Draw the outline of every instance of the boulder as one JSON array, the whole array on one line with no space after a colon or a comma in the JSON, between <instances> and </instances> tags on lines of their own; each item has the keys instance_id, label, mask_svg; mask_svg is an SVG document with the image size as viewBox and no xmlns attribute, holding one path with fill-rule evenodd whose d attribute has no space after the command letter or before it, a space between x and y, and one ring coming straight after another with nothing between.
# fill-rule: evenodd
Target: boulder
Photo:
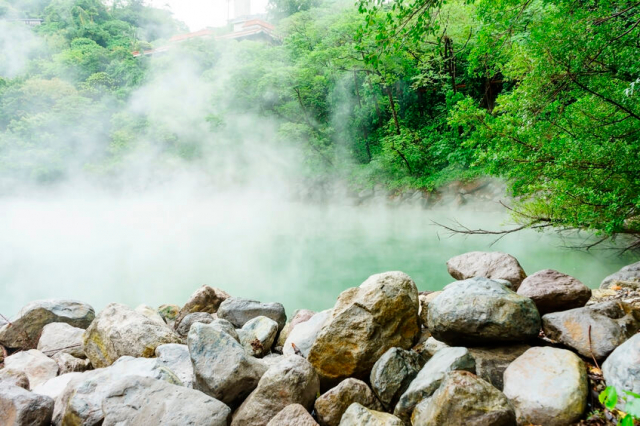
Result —
<instances>
[{"instance_id":1,"label":"boulder","mask_svg":"<svg viewBox=\"0 0 640 426\"><path fill-rule=\"evenodd\" d=\"M50 397L55 401L62 395L65 389L69 382L73 379L81 376L81 373L77 372L73 372L71 373L63 374L53 378L39 385L32 389L32 392L40 395L44 395Z\"/></svg>"},{"instance_id":2,"label":"boulder","mask_svg":"<svg viewBox=\"0 0 640 426\"><path fill-rule=\"evenodd\" d=\"M57 376L59 369L55 361L51 359L38 350L30 350L18 352L10 356L5 359L5 367L12 370L24 372L29 380L29 387L33 388L43 383L52 378Z\"/></svg>"},{"instance_id":3,"label":"boulder","mask_svg":"<svg viewBox=\"0 0 640 426\"><path fill-rule=\"evenodd\" d=\"M335 305L331 316L318 334L309 353L308 358L326 385L350 377L366 379L376 361L390 348L397 347L404 349L410 349L420 332L418 317L419 302L416 285L409 276L401 272L387 272L369 277L360 287L349 289L341 293Z\"/></svg>"},{"instance_id":4,"label":"boulder","mask_svg":"<svg viewBox=\"0 0 640 426\"><path fill-rule=\"evenodd\" d=\"M636 262L622 268L618 271L606 277L601 283L600 288L603 289L607 289L613 287L621 287L635 289L640 289L640 262Z\"/></svg>"},{"instance_id":5,"label":"boulder","mask_svg":"<svg viewBox=\"0 0 640 426\"><path fill-rule=\"evenodd\" d=\"M250 320L243 325L242 329L238 330L238 334L240 338L240 342L247 352L251 355L257 357L261 357L268 354L275 340L278 329L278 324L271 319L263 316L259 316Z\"/></svg>"},{"instance_id":6,"label":"boulder","mask_svg":"<svg viewBox=\"0 0 640 426\"><path fill-rule=\"evenodd\" d=\"M147 305L141 304L135 308L135 311L156 322L166 327L166 323L162 316L157 312L157 310Z\"/></svg>"},{"instance_id":7,"label":"boulder","mask_svg":"<svg viewBox=\"0 0 640 426\"><path fill-rule=\"evenodd\" d=\"M419 300L420 304L419 315L422 326L427 327L427 322L428 306L431 301L440 294L443 293L440 291L433 291L435 292L421 293L419 295Z\"/></svg>"},{"instance_id":8,"label":"boulder","mask_svg":"<svg viewBox=\"0 0 640 426\"><path fill-rule=\"evenodd\" d=\"M640 394L640 334L636 334L618 347L611 354L602 365L602 370L605 381L608 386L613 386L617 389L618 395L623 395L624 391Z\"/></svg>"},{"instance_id":9,"label":"boulder","mask_svg":"<svg viewBox=\"0 0 640 426\"><path fill-rule=\"evenodd\" d=\"M3 426L49 426L51 422L54 404L52 399L46 396L36 394L17 386L11 385L2 385L0 388L0 418Z\"/></svg>"},{"instance_id":10,"label":"boulder","mask_svg":"<svg viewBox=\"0 0 640 426\"><path fill-rule=\"evenodd\" d=\"M214 318L211 314L203 312L195 312L186 315L179 324L176 321L176 326L175 331L182 337L186 337L191 327L195 323L199 323L208 324L213 322Z\"/></svg>"},{"instance_id":11,"label":"boulder","mask_svg":"<svg viewBox=\"0 0 640 426\"><path fill-rule=\"evenodd\" d=\"M88 327L95 317L95 313L92 307L84 303L70 300L52 299L32 302L21 309L19 315L12 320L11 324L5 324L0 330L0 344L8 348L21 349L35 349L42 330L47 324L58 322L68 323L72 326L84 329Z\"/></svg>"},{"instance_id":12,"label":"boulder","mask_svg":"<svg viewBox=\"0 0 640 426\"><path fill-rule=\"evenodd\" d=\"M238 408L233 415L231 426L264 426L283 409L290 404L300 404L309 410L320 388L318 376L310 363L302 357L296 356L290 356L283 359L278 363L267 370L260 380L257 387Z\"/></svg>"},{"instance_id":13,"label":"boulder","mask_svg":"<svg viewBox=\"0 0 640 426\"><path fill-rule=\"evenodd\" d=\"M581 417L587 405L588 384L585 366L578 356L567 350L548 347L535 347L528 350L509 365L504 374L504 393L515 408L518 424L532 424L550 426L568 425L578 421Z\"/></svg>"},{"instance_id":14,"label":"boulder","mask_svg":"<svg viewBox=\"0 0 640 426\"><path fill-rule=\"evenodd\" d=\"M180 425L227 426L227 420L231 412L230 408L221 402L198 391L151 378L145 377L129 376L116 381L110 388L103 399L102 408L104 415L103 426L138 425Z\"/></svg>"},{"instance_id":15,"label":"boulder","mask_svg":"<svg viewBox=\"0 0 640 426\"><path fill-rule=\"evenodd\" d=\"M0 385L12 385L20 387L29 390L29 380L25 372L20 370L15 370L8 368L0 369Z\"/></svg>"},{"instance_id":16,"label":"boulder","mask_svg":"<svg viewBox=\"0 0 640 426\"><path fill-rule=\"evenodd\" d=\"M285 356L285 355L275 353L271 353L266 356L262 358L262 360L267 367L270 367L276 364L282 360Z\"/></svg>"},{"instance_id":17,"label":"boulder","mask_svg":"<svg viewBox=\"0 0 640 426\"><path fill-rule=\"evenodd\" d=\"M404 426L403 422L392 414L371 410L358 403L353 403L345 412L342 417L340 424L340 426Z\"/></svg>"},{"instance_id":18,"label":"boulder","mask_svg":"<svg viewBox=\"0 0 640 426\"><path fill-rule=\"evenodd\" d=\"M338 385L316 399L314 406L318 421L321 426L337 426L340 422L342 416L352 403L356 402L370 409L380 411L384 409L367 384L357 379L349 378L339 383Z\"/></svg>"},{"instance_id":19,"label":"boulder","mask_svg":"<svg viewBox=\"0 0 640 426\"><path fill-rule=\"evenodd\" d=\"M520 284L527 276L519 263L513 256L499 252L470 252L451 258L447 263L448 273L457 280L464 280L475 277L482 277L492 279L499 279L509 281L513 286L513 290L517 290Z\"/></svg>"},{"instance_id":20,"label":"boulder","mask_svg":"<svg viewBox=\"0 0 640 426\"><path fill-rule=\"evenodd\" d=\"M410 422L411 415L416 405L422 400L431 396L440 385L447 373L457 370L463 370L471 372L475 372L475 361L467 349L462 347L450 347L438 351L423 367L404 393L401 396L394 410L394 415L408 423Z\"/></svg>"},{"instance_id":21,"label":"boulder","mask_svg":"<svg viewBox=\"0 0 640 426\"><path fill-rule=\"evenodd\" d=\"M204 285L194 292L186 303L180 310L175 320L175 324L179 325L182 320L190 313L201 312L212 314L217 312L221 304L231 296L222 290Z\"/></svg>"},{"instance_id":22,"label":"boulder","mask_svg":"<svg viewBox=\"0 0 640 426\"><path fill-rule=\"evenodd\" d=\"M103 421L104 415L102 408L102 404L105 397L109 392L111 387L116 381L126 377L134 376L149 377L177 385L182 385L178 377L164 366L155 358L135 358L127 356L123 356L110 366L85 372L71 379L61 395L56 401L54 416L54 424L71 425L98 425Z\"/></svg>"},{"instance_id":23,"label":"boulder","mask_svg":"<svg viewBox=\"0 0 640 426\"><path fill-rule=\"evenodd\" d=\"M431 397L418 404L412 414L412 424L424 426L457 426L461 425L478 426L516 426L516 417L514 409L504 394L482 379L471 373L464 371L453 371L447 375L440 386Z\"/></svg>"},{"instance_id":24,"label":"boulder","mask_svg":"<svg viewBox=\"0 0 640 426\"><path fill-rule=\"evenodd\" d=\"M291 330L283 346L283 353L286 355L295 355L299 350L303 357L308 357L311 348L324 324L328 321L333 311L329 309L318 313L314 315L307 321L299 324Z\"/></svg>"},{"instance_id":25,"label":"boulder","mask_svg":"<svg viewBox=\"0 0 640 426\"><path fill-rule=\"evenodd\" d=\"M429 303L428 328L435 338L450 345L483 344L490 342L511 342L524 341L538 336L540 329L540 316L533 301L510 290L500 283L486 278L479 277L455 282L446 286L441 294Z\"/></svg>"},{"instance_id":26,"label":"boulder","mask_svg":"<svg viewBox=\"0 0 640 426\"><path fill-rule=\"evenodd\" d=\"M318 426L318 424L304 407L300 404L290 404L282 410L268 422L267 426Z\"/></svg>"},{"instance_id":27,"label":"boulder","mask_svg":"<svg viewBox=\"0 0 640 426\"><path fill-rule=\"evenodd\" d=\"M158 314L162 317L166 324L170 326L173 326L178 315L180 311L180 307L176 305L170 304L164 304L159 306L157 310Z\"/></svg>"},{"instance_id":28,"label":"boulder","mask_svg":"<svg viewBox=\"0 0 640 426\"><path fill-rule=\"evenodd\" d=\"M425 342L420 343L412 349L419 354L423 360L427 361L438 351L444 348L451 347L443 342L439 341L431 336L424 341Z\"/></svg>"},{"instance_id":29,"label":"boulder","mask_svg":"<svg viewBox=\"0 0 640 426\"><path fill-rule=\"evenodd\" d=\"M405 392L424 364L419 354L413 351L409 351L398 348L391 348L374 364L370 376L370 382L373 391L382 404L386 411L392 411L399 399L401 395Z\"/></svg>"},{"instance_id":30,"label":"boulder","mask_svg":"<svg viewBox=\"0 0 640 426\"><path fill-rule=\"evenodd\" d=\"M290 333L297 325L307 321L317 313L310 310L305 309L295 310L291 320L285 324L284 328L281 331L276 342L276 346L280 347L284 346L285 342L287 338Z\"/></svg>"},{"instance_id":31,"label":"boulder","mask_svg":"<svg viewBox=\"0 0 640 426\"><path fill-rule=\"evenodd\" d=\"M265 316L277 322L279 329L283 328L286 322L286 316L284 306L279 303L264 303L257 301L241 298L232 297L227 299L221 303L217 313L219 318L228 320L235 328L240 328L248 321L259 316Z\"/></svg>"},{"instance_id":32,"label":"boulder","mask_svg":"<svg viewBox=\"0 0 640 426\"><path fill-rule=\"evenodd\" d=\"M468 348L475 361L476 371L477 376L488 382L496 388L502 390L504 385L503 380L504 371L511 363L529 349L529 345L520 344L520 345L501 346L491 347L482 347Z\"/></svg>"},{"instance_id":33,"label":"boulder","mask_svg":"<svg viewBox=\"0 0 640 426\"><path fill-rule=\"evenodd\" d=\"M211 324L196 323L192 326L187 338L187 342L194 371L195 381L195 388L215 398L232 407L237 406L250 393L255 389L267 368L261 361L247 354L241 344L228 334Z\"/></svg>"},{"instance_id":34,"label":"boulder","mask_svg":"<svg viewBox=\"0 0 640 426\"><path fill-rule=\"evenodd\" d=\"M220 331L229 334L233 338L240 344L240 339L238 335L237 331L232 324L228 321L223 319L217 318L210 324L214 327Z\"/></svg>"},{"instance_id":35,"label":"boulder","mask_svg":"<svg viewBox=\"0 0 640 426\"><path fill-rule=\"evenodd\" d=\"M551 269L547 269L538 272L524 279L517 291L518 294L532 299L536 305L540 315L582 307L587 303L591 297L591 290L581 282L575 278Z\"/></svg>"},{"instance_id":36,"label":"boulder","mask_svg":"<svg viewBox=\"0 0 640 426\"><path fill-rule=\"evenodd\" d=\"M157 346L168 343L179 343L179 337L168 328L121 304L112 303L106 306L98 315L86 331L83 338L84 351L94 367L99 368L109 366L122 356L145 357L153 357Z\"/></svg>"},{"instance_id":37,"label":"boulder","mask_svg":"<svg viewBox=\"0 0 640 426\"><path fill-rule=\"evenodd\" d=\"M606 358L610 353L640 329L640 323L634 316L631 307L622 302L613 300L581 308L544 315L542 319L543 329L546 336L576 351L583 356L588 358L592 356L599 360Z\"/></svg>"},{"instance_id":38,"label":"boulder","mask_svg":"<svg viewBox=\"0 0 640 426\"><path fill-rule=\"evenodd\" d=\"M57 364L59 368L59 374L64 374L72 372L83 372L90 369L91 367L90 361L87 359L83 359L77 358L67 353L61 352L55 354L52 358Z\"/></svg>"},{"instance_id":39,"label":"boulder","mask_svg":"<svg viewBox=\"0 0 640 426\"><path fill-rule=\"evenodd\" d=\"M38 342L37 349L46 355L52 357L56 354L61 352L69 354L77 358L86 358L83 348L83 342L82 340L84 329L72 326L65 323L50 323L43 328L41 337Z\"/></svg>"},{"instance_id":40,"label":"boulder","mask_svg":"<svg viewBox=\"0 0 640 426\"><path fill-rule=\"evenodd\" d=\"M165 344L157 347L155 353L156 356L159 362L174 373L186 387L193 388L194 382L194 373L188 348L186 345L178 344Z\"/></svg>"}]
</instances>

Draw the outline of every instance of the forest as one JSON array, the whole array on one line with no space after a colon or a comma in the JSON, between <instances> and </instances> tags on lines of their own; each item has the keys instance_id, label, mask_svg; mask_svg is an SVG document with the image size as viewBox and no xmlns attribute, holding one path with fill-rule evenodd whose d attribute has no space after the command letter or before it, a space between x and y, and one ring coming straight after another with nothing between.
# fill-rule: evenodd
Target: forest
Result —
<instances>
[{"instance_id":1,"label":"forest","mask_svg":"<svg viewBox=\"0 0 640 426\"><path fill-rule=\"evenodd\" d=\"M11 193L24 183L47 188L78 175L104 183L128 178L120 172L140 160L140 152L153 152L152 162L159 168L193 165L206 169L218 167L207 159L239 142L231 135L235 116L250 114L273 124L276 143L300 148L309 179L342 179L356 189L380 185L397 192L413 189L430 191L454 181L493 175L506 181L514 200L508 207L519 226L536 229L590 230L598 237L593 244L621 236L627 249L640 249L640 2L633 0L360 0L356 3L337 0L270 0L269 19L276 26L277 42L199 40L185 41L164 56L134 57L132 52L165 45L171 36L189 31L168 12L148 6L141 0L0 0L0 193ZM142 87L177 60L191 63L199 78L194 84L208 85L211 95L177 127L153 114L153 110L133 107ZM27 17L44 20L35 28L18 28L10 19Z\"/></svg>"}]
</instances>

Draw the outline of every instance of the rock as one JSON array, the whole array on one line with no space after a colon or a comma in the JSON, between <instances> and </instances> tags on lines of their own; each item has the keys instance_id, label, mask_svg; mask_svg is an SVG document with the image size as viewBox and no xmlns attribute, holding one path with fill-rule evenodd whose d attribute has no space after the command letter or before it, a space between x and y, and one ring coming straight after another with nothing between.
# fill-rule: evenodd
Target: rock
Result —
<instances>
[{"instance_id":1,"label":"rock","mask_svg":"<svg viewBox=\"0 0 640 426\"><path fill-rule=\"evenodd\" d=\"M368 409L360 404L354 402L345 412L342 417L340 424L340 426L404 426L403 422L393 415L378 411Z\"/></svg>"},{"instance_id":2,"label":"rock","mask_svg":"<svg viewBox=\"0 0 640 426\"><path fill-rule=\"evenodd\" d=\"M532 299L541 315L576 308L583 307L591 297L591 290L581 282L575 278L551 269L547 269L538 272L524 279L517 291L518 294Z\"/></svg>"},{"instance_id":3,"label":"rock","mask_svg":"<svg viewBox=\"0 0 640 426\"><path fill-rule=\"evenodd\" d=\"M475 372L475 361L467 349L462 347L450 347L438 351L423 367L404 393L401 396L394 410L394 415L408 423L410 422L411 415L415 407L420 401L431 396L440 385L446 374L455 370L463 370L471 372Z\"/></svg>"},{"instance_id":4,"label":"rock","mask_svg":"<svg viewBox=\"0 0 640 426\"><path fill-rule=\"evenodd\" d=\"M426 339L422 344L420 344L413 348L422 358L426 361L432 357L438 351L444 348L450 347L449 345L436 339L431 336Z\"/></svg>"},{"instance_id":5,"label":"rock","mask_svg":"<svg viewBox=\"0 0 640 426\"><path fill-rule=\"evenodd\" d=\"M156 356L159 362L173 372L180 379L184 386L191 388L193 388L194 382L194 377L193 366L191 362L189 351L187 345L177 344L165 344L157 347L155 353Z\"/></svg>"},{"instance_id":6,"label":"rock","mask_svg":"<svg viewBox=\"0 0 640 426\"><path fill-rule=\"evenodd\" d=\"M615 273L608 276L603 280L600 286L601 289L605 289L613 287L621 287L635 289L640 289L640 261L626 266Z\"/></svg>"},{"instance_id":7,"label":"rock","mask_svg":"<svg viewBox=\"0 0 640 426\"><path fill-rule=\"evenodd\" d=\"M285 356L280 354L272 353L262 358L262 360L267 367L270 367L276 364L282 360Z\"/></svg>"},{"instance_id":8,"label":"rock","mask_svg":"<svg viewBox=\"0 0 640 426\"><path fill-rule=\"evenodd\" d=\"M223 319L218 318L209 324L212 326L219 330L219 331L227 333L239 343L240 343L240 339L236 330L232 324L228 321Z\"/></svg>"},{"instance_id":9,"label":"rock","mask_svg":"<svg viewBox=\"0 0 640 426\"><path fill-rule=\"evenodd\" d=\"M440 294L443 292L441 291L437 291L433 292L429 292L428 294L419 294L419 300L420 304L419 315L421 323L424 327L427 327L427 322L428 306L431 301Z\"/></svg>"},{"instance_id":10,"label":"rock","mask_svg":"<svg viewBox=\"0 0 640 426\"><path fill-rule=\"evenodd\" d=\"M519 263L513 256L499 252L476 252L478 251L464 254L451 258L447 263L448 271L451 276L458 280L464 280L475 277L482 277L492 279L499 279L506 280L512 283L514 287L513 290L517 290L520 284L527 276Z\"/></svg>"},{"instance_id":11,"label":"rock","mask_svg":"<svg viewBox=\"0 0 640 426\"><path fill-rule=\"evenodd\" d=\"M318 426L318 424L302 405L298 404L290 404L282 410L268 422L267 426Z\"/></svg>"},{"instance_id":12,"label":"rock","mask_svg":"<svg viewBox=\"0 0 640 426\"><path fill-rule=\"evenodd\" d=\"M38 342L37 349L46 355L52 357L57 353L61 352L69 354L77 358L86 358L83 347L82 337L85 329L74 327L65 323L50 323L43 328L41 337Z\"/></svg>"},{"instance_id":13,"label":"rock","mask_svg":"<svg viewBox=\"0 0 640 426\"><path fill-rule=\"evenodd\" d=\"M209 324L196 323L191 328L187 340L195 377L195 388L219 400L233 408L255 389L260 379L267 369L263 363L247 354L241 344L228 334L218 329L215 325Z\"/></svg>"},{"instance_id":14,"label":"rock","mask_svg":"<svg viewBox=\"0 0 640 426\"><path fill-rule=\"evenodd\" d=\"M311 348L324 324L328 321L333 311L329 309L318 313L313 316L307 321L297 325L296 327L291 330L283 346L283 353L286 355L297 355L294 346L301 352L304 357L308 357Z\"/></svg>"},{"instance_id":15,"label":"rock","mask_svg":"<svg viewBox=\"0 0 640 426\"><path fill-rule=\"evenodd\" d=\"M10 385L0 386L0 418L3 426L50 426L54 405L54 401L49 397L32 393L21 387Z\"/></svg>"},{"instance_id":16,"label":"rock","mask_svg":"<svg viewBox=\"0 0 640 426\"><path fill-rule=\"evenodd\" d=\"M530 348L530 345L519 345L490 347L477 347L468 349L475 361L476 369L476 375L489 383L499 390L502 390L504 385L503 380L504 371L511 363Z\"/></svg>"},{"instance_id":17,"label":"rock","mask_svg":"<svg viewBox=\"0 0 640 426\"><path fill-rule=\"evenodd\" d=\"M127 377L134 376L149 377L177 385L182 385L177 376L156 359L150 358L135 358L124 355L109 367L85 372L76 377L71 379L57 401L54 416L54 424L71 425L99 425L103 420L102 402L112 386L117 380Z\"/></svg>"},{"instance_id":18,"label":"rock","mask_svg":"<svg viewBox=\"0 0 640 426\"><path fill-rule=\"evenodd\" d=\"M168 304L164 304L159 306L157 310L158 313L163 319L167 325L173 326L178 315L179 315L180 307L176 305Z\"/></svg>"},{"instance_id":19,"label":"rock","mask_svg":"<svg viewBox=\"0 0 640 426\"><path fill-rule=\"evenodd\" d=\"M490 342L509 342L524 341L538 336L540 329L540 316L533 301L510 290L500 283L486 278L479 277L451 283L444 288L443 292L430 303L428 317L428 328L435 338L450 345L483 344Z\"/></svg>"},{"instance_id":20,"label":"rock","mask_svg":"<svg viewBox=\"0 0 640 426\"><path fill-rule=\"evenodd\" d=\"M322 426L338 426L344 412L348 409L351 404L356 402L370 409L380 411L384 409L367 384L357 379L349 378L339 383L338 385L316 399L314 407L317 415L318 423Z\"/></svg>"},{"instance_id":21,"label":"rock","mask_svg":"<svg viewBox=\"0 0 640 426\"><path fill-rule=\"evenodd\" d=\"M52 357L58 366L59 370L59 374L64 374L74 372L83 372L90 369L91 367L90 361L87 359L83 359L77 358L67 353L59 352Z\"/></svg>"},{"instance_id":22,"label":"rock","mask_svg":"<svg viewBox=\"0 0 640 426\"><path fill-rule=\"evenodd\" d=\"M549 338L575 350L585 357L589 358L593 355L596 359L601 360L605 358L615 349L640 329L640 323L634 316L630 307L622 302L608 301L586 307L544 315L542 320L544 333Z\"/></svg>"},{"instance_id":23,"label":"rock","mask_svg":"<svg viewBox=\"0 0 640 426\"><path fill-rule=\"evenodd\" d=\"M142 304L135 308L135 311L156 322L161 325L166 326L166 323L162 316L157 312L157 310L147 305Z\"/></svg>"},{"instance_id":24,"label":"rock","mask_svg":"<svg viewBox=\"0 0 640 426\"><path fill-rule=\"evenodd\" d=\"M54 401L60 397L63 393L65 389L69 382L73 379L81 376L81 373L77 372L72 372L55 377L39 385L32 389L32 392L40 395L44 395L49 397L53 399Z\"/></svg>"},{"instance_id":25,"label":"rock","mask_svg":"<svg viewBox=\"0 0 640 426\"><path fill-rule=\"evenodd\" d=\"M8 368L0 369L0 385L12 385L20 387L29 390L29 380L25 372L20 370L15 370Z\"/></svg>"},{"instance_id":26,"label":"rock","mask_svg":"<svg viewBox=\"0 0 640 426\"><path fill-rule=\"evenodd\" d=\"M409 351L398 348L391 348L374 364L370 376L370 382L373 391L382 404L386 411L393 410L400 397L407 389L412 380L414 379L422 367L423 363L419 354L413 351Z\"/></svg>"},{"instance_id":27,"label":"rock","mask_svg":"<svg viewBox=\"0 0 640 426\"><path fill-rule=\"evenodd\" d=\"M168 328L121 304L112 303L106 306L98 315L86 331L83 339L84 351L94 367L99 368L109 366L122 356L145 357L153 357L157 346L168 343L179 343L179 338Z\"/></svg>"},{"instance_id":28,"label":"rock","mask_svg":"<svg viewBox=\"0 0 640 426\"><path fill-rule=\"evenodd\" d=\"M387 272L369 277L360 287L349 289L341 293L329 319L319 333L307 357L325 383L334 383L349 377L366 379L376 361L391 347L410 349L421 331L418 321L418 292L415 284L409 276L401 272Z\"/></svg>"},{"instance_id":29,"label":"rock","mask_svg":"<svg viewBox=\"0 0 640 426\"><path fill-rule=\"evenodd\" d=\"M286 340L289 334L297 325L307 321L316 314L314 311L304 309L294 311L292 319L284 326L279 335L276 345L280 347L284 346Z\"/></svg>"},{"instance_id":30,"label":"rock","mask_svg":"<svg viewBox=\"0 0 640 426\"><path fill-rule=\"evenodd\" d=\"M9 324L4 325L0 330L0 344L8 348L19 349L33 349L37 347L38 340L44 326L51 323L60 322L66 323L72 326L84 329L88 327L95 317L95 312L91 306L77 301L52 299L32 302L28 304L20 310L20 314Z\"/></svg>"},{"instance_id":31,"label":"rock","mask_svg":"<svg viewBox=\"0 0 640 426\"><path fill-rule=\"evenodd\" d=\"M103 400L102 409L104 413L104 421L103 426L136 425L181 425L226 426L231 410L225 404L198 391L147 377L130 376L119 380L112 385Z\"/></svg>"},{"instance_id":32,"label":"rock","mask_svg":"<svg viewBox=\"0 0 640 426\"><path fill-rule=\"evenodd\" d=\"M310 363L302 357L296 356L290 356L283 359L277 364L269 368L260 380L257 387L240 406L233 415L231 426L252 426L265 425L283 409L290 404L300 404L309 410L320 388L318 376Z\"/></svg>"},{"instance_id":33,"label":"rock","mask_svg":"<svg viewBox=\"0 0 640 426\"><path fill-rule=\"evenodd\" d=\"M5 359L5 367L12 370L21 371L25 373L29 380L29 387L33 388L58 375L58 366L55 361L49 358L41 352L37 350L31 349L32 350L18 352L10 356Z\"/></svg>"},{"instance_id":34,"label":"rock","mask_svg":"<svg viewBox=\"0 0 640 426\"><path fill-rule=\"evenodd\" d=\"M274 341L278 330L278 324L269 318L263 316L259 316L248 321L238 332L241 344L250 355L257 357L261 357L269 352Z\"/></svg>"},{"instance_id":35,"label":"rock","mask_svg":"<svg viewBox=\"0 0 640 426\"><path fill-rule=\"evenodd\" d=\"M176 332L182 337L186 337L191 327L195 323L199 323L208 324L213 322L214 318L211 314L203 312L196 312L188 314L184 317L180 323L175 322L177 323Z\"/></svg>"},{"instance_id":36,"label":"rock","mask_svg":"<svg viewBox=\"0 0 640 426\"><path fill-rule=\"evenodd\" d=\"M185 305L181 308L179 313L175 320L175 324L179 325L186 316L191 313L200 312L212 314L217 312L221 304L231 296L222 290L205 285L201 287L193 293Z\"/></svg>"},{"instance_id":37,"label":"rock","mask_svg":"<svg viewBox=\"0 0 640 426\"><path fill-rule=\"evenodd\" d=\"M605 381L608 386L613 386L617 389L618 395L623 395L624 391L629 391L637 394L640 393L640 334L636 334L618 347L611 354L602 365L602 370Z\"/></svg>"},{"instance_id":38,"label":"rock","mask_svg":"<svg viewBox=\"0 0 640 426\"><path fill-rule=\"evenodd\" d=\"M262 303L257 301L241 298L232 297L225 300L220 306L217 313L219 318L227 320L237 328L241 328L248 321L259 316L265 316L277 322L279 329L283 328L286 322L286 317L285 310L282 304L278 303Z\"/></svg>"},{"instance_id":39,"label":"rock","mask_svg":"<svg viewBox=\"0 0 640 426\"><path fill-rule=\"evenodd\" d=\"M416 406L412 416L412 424L424 426L455 426L462 425L485 426L516 426L516 417L514 409L503 393L484 380L466 371L453 371L446 376L441 385L430 398L424 400Z\"/></svg>"},{"instance_id":40,"label":"rock","mask_svg":"<svg viewBox=\"0 0 640 426\"><path fill-rule=\"evenodd\" d=\"M580 419L586 407L588 390L586 368L578 356L567 350L548 347L535 347L528 350L509 365L504 374L504 393L515 408L518 424L531 424L550 426L556 426L572 424Z\"/></svg>"}]
</instances>

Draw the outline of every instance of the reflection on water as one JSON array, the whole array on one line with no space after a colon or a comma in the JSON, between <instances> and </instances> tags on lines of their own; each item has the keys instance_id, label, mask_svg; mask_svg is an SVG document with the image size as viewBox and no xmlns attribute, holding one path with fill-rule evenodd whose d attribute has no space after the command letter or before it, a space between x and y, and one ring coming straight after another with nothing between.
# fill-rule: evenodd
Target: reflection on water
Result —
<instances>
[{"instance_id":1,"label":"reflection on water","mask_svg":"<svg viewBox=\"0 0 640 426\"><path fill-rule=\"evenodd\" d=\"M199 285L206 284L221 288L233 295L283 303L289 313L298 308L319 310L332 306L339 293L346 288L358 285L371 274L389 270L402 270L414 278L420 290L436 290L451 282L444 263L451 257L472 250L499 250L515 255L529 274L550 267L574 276L594 288L606 275L637 259L618 257L614 251L581 252L564 249L558 237L531 232L508 235L493 246L488 245L496 238L451 236L431 223L457 219L473 227L496 227L506 219L501 212L447 211L429 211L405 208L324 206L282 202L253 194L241 195L201 198L172 198L152 197L87 199L87 197L28 200L0 200L0 313L13 316L21 306L34 299L57 297L81 299L100 309L109 302L121 302L133 307L142 303L157 306L164 303L182 304Z\"/></svg>"}]
</instances>

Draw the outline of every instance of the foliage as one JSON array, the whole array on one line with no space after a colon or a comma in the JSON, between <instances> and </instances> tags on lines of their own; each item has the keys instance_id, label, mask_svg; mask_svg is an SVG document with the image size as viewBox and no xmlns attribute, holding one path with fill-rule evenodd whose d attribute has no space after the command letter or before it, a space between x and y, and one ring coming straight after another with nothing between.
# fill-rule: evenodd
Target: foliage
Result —
<instances>
[{"instance_id":1,"label":"foliage","mask_svg":"<svg viewBox=\"0 0 640 426\"><path fill-rule=\"evenodd\" d=\"M625 411L619 420L618 424L622 426L633 426L634 420L640 420L640 395L629 391L623 391L625 395L619 396L615 387L609 386L600 393L599 398L600 403L604 405L608 410L613 411L619 403L624 402Z\"/></svg>"}]
</instances>

